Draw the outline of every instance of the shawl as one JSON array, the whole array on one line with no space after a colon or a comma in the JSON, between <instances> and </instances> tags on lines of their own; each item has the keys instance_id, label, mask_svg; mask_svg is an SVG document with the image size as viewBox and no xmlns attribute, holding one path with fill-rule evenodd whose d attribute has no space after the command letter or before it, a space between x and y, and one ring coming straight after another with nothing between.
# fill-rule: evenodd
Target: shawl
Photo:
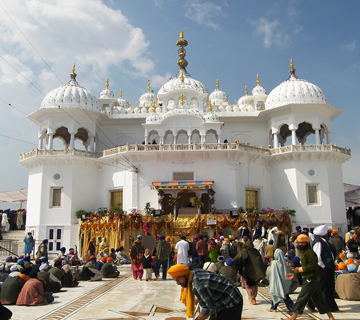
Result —
<instances>
[{"instance_id":1,"label":"shawl","mask_svg":"<svg viewBox=\"0 0 360 320\"><path fill-rule=\"evenodd\" d=\"M280 301L285 298L285 296L289 293L289 289L291 284L291 281L285 279L287 272L288 274L288 269L284 258L283 253L280 249L275 249L274 259L271 265L270 291L274 305Z\"/></svg>"},{"instance_id":2,"label":"shawl","mask_svg":"<svg viewBox=\"0 0 360 320\"><path fill-rule=\"evenodd\" d=\"M188 283L186 288L182 287L181 289L181 293L180 300L186 307L186 313L187 317L192 317L194 316L195 304L195 296L193 291L191 288L191 281L193 276L193 272L189 270Z\"/></svg>"}]
</instances>

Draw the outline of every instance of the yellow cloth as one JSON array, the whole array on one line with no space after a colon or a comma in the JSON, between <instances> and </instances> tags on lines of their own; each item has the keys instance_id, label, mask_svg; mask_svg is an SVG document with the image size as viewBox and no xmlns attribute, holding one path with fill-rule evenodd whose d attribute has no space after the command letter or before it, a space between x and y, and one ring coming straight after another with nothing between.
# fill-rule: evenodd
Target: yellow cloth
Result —
<instances>
[{"instance_id":1,"label":"yellow cloth","mask_svg":"<svg viewBox=\"0 0 360 320\"><path fill-rule=\"evenodd\" d=\"M189 273L189 268L186 266L182 264L176 264L169 268L167 272L172 278L181 276L186 275Z\"/></svg>"},{"instance_id":2,"label":"yellow cloth","mask_svg":"<svg viewBox=\"0 0 360 320\"><path fill-rule=\"evenodd\" d=\"M186 308L186 313L187 317L192 317L194 316L195 304L195 296L192 290L190 285L192 277L193 277L193 272L189 270L188 283L186 288L183 287L182 286L181 291L180 301L185 304Z\"/></svg>"}]
</instances>

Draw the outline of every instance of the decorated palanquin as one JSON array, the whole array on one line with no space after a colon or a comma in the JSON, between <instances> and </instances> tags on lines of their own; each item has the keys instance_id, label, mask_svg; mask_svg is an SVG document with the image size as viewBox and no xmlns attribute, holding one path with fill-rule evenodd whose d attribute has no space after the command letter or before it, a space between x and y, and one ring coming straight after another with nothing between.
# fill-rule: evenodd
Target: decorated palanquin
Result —
<instances>
[{"instance_id":1,"label":"decorated palanquin","mask_svg":"<svg viewBox=\"0 0 360 320\"><path fill-rule=\"evenodd\" d=\"M79 230L80 251L83 257L88 247L89 240L93 237L105 237L109 243L110 248L117 248L123 245L126 253L133 242L140 233L143 236L149 233L155 238L159 235L169 236L172 244L176 243L181 235L187 236L190 241L193 236L200 233L206 233L212 236L221 231L225 235L235 235L238 228L242 226L242 221L246 220L249 227L253 227L257 220L261 220L266 228L269 222L273 222L285 235L287 231L291 232L292 228L291 223L291 216L293 212L287 210L270 212L265 210L265 213L241 213L236 217L231 217L229 213L203 214L181 214L176 216L172 214L162 215L158 217L142 215L138 213L107 216L90 216L87 220L80 223Z\"/></svg>"}]
</instances>

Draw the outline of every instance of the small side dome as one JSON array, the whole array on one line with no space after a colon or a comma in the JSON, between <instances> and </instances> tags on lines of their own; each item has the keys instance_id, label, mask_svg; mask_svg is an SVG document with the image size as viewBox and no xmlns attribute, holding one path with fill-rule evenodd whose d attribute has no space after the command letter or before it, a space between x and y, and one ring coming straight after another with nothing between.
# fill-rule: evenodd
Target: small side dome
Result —
<instances>
[{"instance_id":1,"label":"small side dome","mask_svg":"<svg viewBox=\"0 0 360 320\"><path fill-rule=\"evenodd\" d=\"M241 111L253 111L250 109L253 109L252 104L253 103L252 96L248 96L248 90L246 85L245 87L245 95L241 97L238 101L238 107L240 110Z\"/></svg>"},{"instance_id":2,"label":"small side dome","mask_svg":"<svg viewBox=\"0 0 360 320\"><path fill-rule=\"evenodd\" d=\"M210 100L209 101L209 106L208 108L209 112L204 116L205 122L209 123L210 122L217 122L219 121L219 117L213 112L212 108L212 104Z\"/></svg>"},{"instance_id":3,"label":"small side dome","mask_svg":"<svg viewBox=\"0 0 360 320\"><path fill-rule=\"evenodd\" d=\"M211 101L212 105L217 107L224 104L227 104L228 100L228 97L226 93L220 90L219 89L219 81L217 78L216 84L216 88L209 96L209 101Z\"/></svg>"},{"instance_id":4,"label":"small side dome","mask_svg":"<svg viewBox=\"0 0 360 320\"><path fill-rule=\"evenodd\" d=\"M88 90L80 86L76 80L75 65L74 63L73 67L71 75L70 73L71 80L67 83L53 90L45 96L39 108L71 108L84 109L90 111L96 112L100 112L99 103L96 97L91 94Z\"/></svg>"},{"instance_id":5,"label":"small side dome","mask_svg":"<svg viewBox=\"0 0 360 320\"><path fill-rule=\"evenodd\" d=\"M266 100L265 105L265 109L270 109L280 107L289 104L320 104L327 103L327 99L321 89L317 86L303 79L299 79L295 74L295 70L293 66L292 60L291 59L290 77L285 81L271 91Z\"/></svg>"},{"instance_id":6,"label":"small side dome","mask_svg":"<svg viewBox=\"0 0 360 320\"><path fill-rule=\"evenodd\" d=\"M150 81L148 81L148 87L147 85L148 90L149 91L145 93L140 96L139 100L140 106L143 106L148 108L151 106L152 102L156 102L157 100L156 96L155 95L151 90L150 83Z\"/></svg>"},{"instance_id":7,"label":"small side dome","mask_svg":"<svg viewBox=\"0 0 360 320\"><path fill-rule=\"evenodd\" d=\"M128 113L130 107L130 103L125 99L123 98L122 89L120 89L119 98L117 99L118 105L119 106L113 107L115 108L121 113Z\"/></svg>"},{"instance_id":8,"label":"small side dome","mask_svg":"<svg viewBox=\"0 0 360 320\"><path fill-rule=\"evenodd\" d=\"M109 88L109 78L107 78L106 81L106 87L100 94L100 99L113 99L114 97L114 93Z\"/></svg>"},{"instance_id":9,"label":"small side dome","mask_svg":"<svg viewBox=\"0 0 360 320\"><path fill-rule=\"evenodd\" d=\"M160 123L162 119L162 117L157 113L156 112L155 102L153 102L151 108L152 109L149 109L150 114L146 119L146 123Z\"/></svg>"},{"instance_id":10,"label":"small side dome","mask_svg":"<svg viewBox=\"0 0 360 320\"><path fill-rule=\"evenodd\" d=\"M263 88L260 84L259 76L257 73L256 80L257 85L253 88L252 93L253 96L259 96L257 95L264 96L266 95L266 92L265 88Z\"/></svg>"}]
</instances>

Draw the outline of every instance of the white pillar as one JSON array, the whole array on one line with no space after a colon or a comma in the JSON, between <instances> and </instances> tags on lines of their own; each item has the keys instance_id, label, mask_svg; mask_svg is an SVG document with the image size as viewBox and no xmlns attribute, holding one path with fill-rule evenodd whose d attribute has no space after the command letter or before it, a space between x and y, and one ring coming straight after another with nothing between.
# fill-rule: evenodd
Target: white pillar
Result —
<instances>
[{"instance_id":1,"label":"white pillar","mask_svg":"<svg viewBox=\"0 0 360 320\"><path fill-rule=\"evenodd\" d=\"M53 139L54 133L50 132L49 131L48 136L49 136L47 149L50 150L54 149L53 148Z\"/></svg>"},{"instance_id":2,"label":"white pillar","mask_svg":"<svg viewBox=\"0 0 360 320\"><path fill-rule=\"evenodd\" d=\"M96 137L92 136L90 138L90 152L94 152L95 148L94 150L94 142L95 138Z\"/></svg>"},{"instance_id":3,"label":"white pillar","mask_svg":"<svg viewBox=\"0 0 360 320\"><path fill-rule=\"evenodd\" d=\"M274 146L272 147L277 148L279 147L279 144L278 133L274 133Z\"/></svg>"},{"instance_id":4,"label":"white pillar","mask_svg":"<svg viewBox=\"0 0 360 320\"><path fill-rule=\"evenodd\" d=\"M291 131L292 135L292 145L296 145L297 144L296 139L296 129L292 129Z\"/></svg>"},{"instance_id":5,"label":"white pillar","mask_svg":"<svg viewBox=\"0 0 360 320\"><path fill-rule=\"evenodd\" d=\"M37 139L39 140L38 143L38 149L41 150L43 149L43 139L42 135Z\"/></svg>"},{"instance_id":6,"label":"white pillar","mask_svg":"<svg viewBox=\"0 0 360 320\"><path fill-rule=\"evenodd\" d=\"M69 149L73 149L74 148L75 138L75 133L69 133L71 134L69 146Z\"/></svg>"},{"instance_id":7,"label":"white pillar","mask_svg":"<svg viewBox=\"0 0 360 320\"><path fill-rule=\"evenodd\" d=\"M320 131L319 129L315 129L315 144L318 145L320 144Z\"/></svg>"}]
</instances>

